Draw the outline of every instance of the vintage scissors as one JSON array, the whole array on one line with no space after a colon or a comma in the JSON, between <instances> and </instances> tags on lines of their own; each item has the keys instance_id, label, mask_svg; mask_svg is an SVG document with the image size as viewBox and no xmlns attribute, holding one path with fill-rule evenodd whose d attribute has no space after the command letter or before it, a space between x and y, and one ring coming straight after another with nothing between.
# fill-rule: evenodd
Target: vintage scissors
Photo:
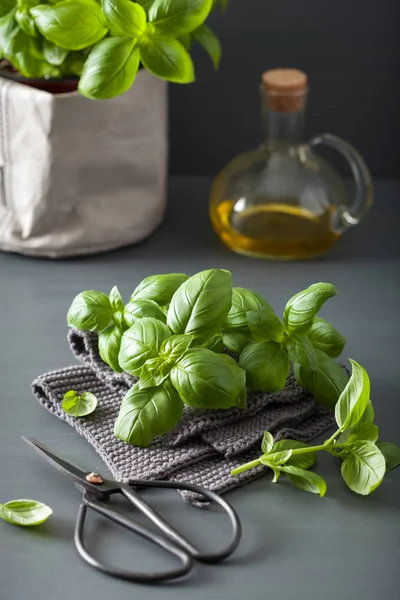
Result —
<instances>
[{"instance_id":1,"label":"vintage scissors","mask_svg":"<svg viewBox=\"0 0 400 600\"><path fill-rule=\"evenodd\" d=\"M206 563L217 563L231 555L238 546L241 536L241 527L239 519L233 508L217 494L199 486L186 483L163 481L134 480L129 484L122 484L104 478L99 474L86 471L64 460L36 440L21 438L48 460L56 468L72 477L76 487L84 494L78 513L74 538L76 547L81 557L94 568L111 576L130 581L142 583L153 583L165 581L184 576L193 568L194 560ZM138 495L137 488L166 488L191 491L202 495L222 508L228 516L232 527L232 535L229 544L220 552L206 553L199 550L170 525L148 504ZM114 568L100 562L87 551L83 538L85 519L89 507L106 518L150 541L179 559L181 565L171 570L153 573L142 573ZM120 493L124 496L156 526L163 535L160 535L136 522L113 510L103 503L109 500L111 495Z\"/></svg>"}]
</instances>

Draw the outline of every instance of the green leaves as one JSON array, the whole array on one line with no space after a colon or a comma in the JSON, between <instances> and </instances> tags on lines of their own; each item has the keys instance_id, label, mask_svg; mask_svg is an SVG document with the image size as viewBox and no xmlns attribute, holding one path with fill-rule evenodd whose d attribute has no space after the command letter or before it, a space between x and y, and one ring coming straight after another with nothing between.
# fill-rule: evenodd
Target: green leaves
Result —
<instances>
[{"instance_id":1,"label":"green leaves","mask_svg":"<svg viewBox=\"0 0 400 600\"><path fill-rule=\"evenodd\" d=\"M167 361L174 365L178 359L182 358L187 351L194 340L194 336L190 335L176 335L167 339L162 345L160 351L160 355Z\"/></svg>"},{"instance_id":2,"label":"green leaves","mask_svg":"<svg viewBox=\"0 0 400 600\"><path fill-rule=\"evenodd\" d=\"M89 392L84 392L79 395L73 389L65 394L61 405L63 410L69 415L75 417L84 417L94 412L97 406L97 399L95 395Z\"/></svg>"},{"instance_id":3,"label":"green leaves","mask_svg":"<svg viewBox=\"0 0 400 600\"><path fill-rule=\"evenodd\" d=\"M123 370L132 375L140 376L141 370L147 360L158 357L162 343L172 334L167 326L160 321L152 318L144 318L139 320L123 334L119 356L119 364Z\"/></svg>"},{"instance_id":4,"label":"green leaves","mask_svg":"<svg viewBox=\"0 0 400 600\"><path fill-rule=\"evenodd\" d=\"M247 385L251 390L258 391L278 391L284 388L289 372L290 364L286 350L279 344L272 342L253 342L246 347L240 356L239 365L247 372Z\"/></svg>"},{"instance_id":5,"label":"green leaves","mask_svg":"<svg viewBox=\"0 0 400 600\"><path fill-rule=\"evenodd\" d=\"M284 322L288 331L294 331L297 333L306 333L311 327L315 317L325 301L337 294L337 289L332 284L326 283L317 283L292 297L286 305L284 313Z\"/></svg>"},{"instance_id":6,"label":"green leaves","mask_svg":"<svg viewBox=\"0 0 400 600\"><path fill-rule=\"evenodd\" d=\"M386 463L386 470L389 471L395 468L400 465L400 447L395 444L391 443L382 442L377 444L378 448L383 455L385 459Z\"/></svg>"},{"instance_id":7,"label":"green leaves","mask_svg":"<svg viewBox=\"0 0 400 600\"><path fill-rule=\"evenodd\" d=\"M304 491L320 495L321 498L325 495L327 488L326 482L322 477L315 473L295 466L285 465L282 470L293 484L298 488Z\"/></svg>"},{"instance_id":8,"label":"green leaves","mask_svg":"<svg viewBox=\"0 0 400 600\"><path fill-rule=\"evenodd\" d=\"M332 358L338 357L342 352L346 343L346 339L329 323L323 319L316 317L313 322L307 334L313 345L317 349L324 352L328 356Z\"/></svg>"},{"instance_id":9,"label":"green leaves","mask_svg":"<svg viewBox=\"0 0 400 600\"><path fill-rule=\"evenodd\" d=\"M140 57L141 61L148 71L160 78L176 83L192 83L195 79L194 67L191 57L182 44L177 40L173 38L153 36L147 39L140 47Z\"/></svg>"},{"instance_id":10,"label":"green leaves","mask_svg":"<svg viewBox=\"0 0 400 600\"><path fill-rule=\"evenodd\" d=\"M304 469L308 469L312 467L315 463L317 459L317 453L310 451L310 445L302 442L288 439L284 439L274 444L273 449L274 452L281 452L287 450L292 450L292 452L290 457L286 464L291 466L298 467ZM293 450L299 450L297 449L302 449L308 451L303 454L293 454Z\"/></svg>"},{"instance_id":11,"label":"green leaves","mask_svg":"<svg viewBox=\"0 0 400 600\"><path fill-rule=\"evenodd\" d=\"M255 314L264 314L263 311L267 314L273 314L271 306L260 296L254 292L245 288L235 287L232 290L231 305L226 321L225 327L228 329L245 327L249 324L250 326L249 311L254 311ZM261 341L269 341L264 339Z\"/></svg>"},{"instance_id":12,"label":"green leaves","mask_svg":"<svg viewBox=\"0 0 400 600\"><path fill-rule=\"evenodd\" d=\"M118 359L123 331L118 325L111 324L109 327L99 334L98 346L101 359L107 364L116 372L121 372L122 370L119 364L119 360Z\"/></svg>"},{"instance_id":13,"label":"green leaves","mask_svg":"<svg viewBox=\"0 0 400 600\"><path fill-rule=\"evenodd\" d=\"M72 50L79 50L93 45L100 41L107 33L108 29L106 20L99 4L94 0L64 0L54 5L41 5L34 7L30 11L34 18L36 25L44 37L61 47Z\"/></svg>"},{"instance_id":14,"label":"green leaves","mask_svg":"<svg viewBox=\"0 0 400 600\"><path fill-rule=\"evenodd\" d=\"M142 300L151 300L161 306L168 305L178 288L189 278L186 274L176 273L164 274L150 276L144 279L137 287L134 291L131 297L131 301Z\"/></svg>"},{"instance_id":15,"label":"green leaves","mask_svg":"<svg viewBox=\"0 0 400 600\"><path fill-rule=\"evenodd\" d=\"M264 454L269 454L274 444L274 439L271 433L267 431L264 434L261 447Z\"/></svg>"},{"instance_id":16,"label":"green leaves","mask_svg":"<svg viewBox=\"0 0 400 600\"><path fill-rule=\"evenodd\" d=\"M114 435L126 443L142 447L148 447L155 437L159 436L174 428L181 418L183 406L178 394L169 382L165 382L158 387L140 390L137 386L133 386L123 399L118 417L115 424Z\"/></svg>"},{"instance_id":17,"label":"green leaves","mask_svg":"<svg viewBox=\"0 0 400 600\"><path fill-rule=\"evenodd\" d=\"M351 377L346 387L340 396L335 408L335 415L336 421L341 431L349 429L358 423L367 408L370 396L370 384L368 375L364 368L354 361L350 359L353 369Z\"/></svg>"},{"instance_id":18,"label":"green leaves","mask_svg":"<svg viewBox=\"0 0 400 600\"><path fill-rule=\"evenodd\" d=\"M217 71L222 57L222 50L220 42L218 38L210 28L205 24L203 24L193 32L193 36L196 41L201 45L211 58L214 67Z\"/></svg>"},{"instance_id":19,"label":"green leaves","mask_svg":"<svg viewBox=\"0 0 400 600\"><path fill-rule=\"evenodd\" d=\"M67 317L68 325L86 331L101 331L109 325L113 315L113 310L108 296L101 292L91 290L82 292L76 296L68 312Z\"/></svg>"},{"instance_id":20,"label":"green leaves","mask_svg":"<svg viewBox=\"0 0 400 600\"><path fill-rule=\"evenodd\" d=\"M126 37L137 38L143 34L146 28L147 19L145 9L139 4L135 3L130 0L101 0L103 11L113 36L120 37Z\"/></svg>"},{"instance_id":21,"label":"green leaves","mask_svg":"<svg viewBox=\"0 0 400 600\"><path fill-rule=\"evenodd\" d=\"M53 512L51 508L40 502L32 500L22 499L10 501L4 504L0 504L0 518L14 525L21 526L36 526L45 522Z\"/></svg>"},{"instance_id":22,"label":"green leaves","mask_svg":"<svg viewBox=\"0 0 400 600\"><path fill-rule=\"evenodd\" d=\"M232 293L230 272L218 269L213 269L201 272L185 281L173 295L167 317L167 324L175 334L186 333L193 336L197 342L205 341L221 330L226 320L231 304Z\"/></svg>"},{"instance_id":23,"label":"green leaves","mask_svg":"<svg viewBox=\"0 0 400 600\"><path fill-rule=\"evenodd\" d=\"M295 365L299 365L311 370L316 370L318 367L317 357L316 352L311 342L307 336L303 335L297 335L290 338L286 346L289 358Z\"/></svg>"},{"instance_id":24,"label":"green leaves","mask_svg":"<svg viewBox=\"0 0 400 600\"><path fill-rule=\"evenodd\" d=\"M124 320L127 326L130 327L139 319L146 317L151 317L159 320L165 323L166 321L166 317L164 313L157 303L151 300L142 299L138 299L129 302L125 307L124 312Z\"/></svg>"},{"instance_id":25,"label":"green leaves","mask_svg":"<svg viewBox=\"0 0 400 600\"><path fill-rule=\"evenodd\" d=\"M344 460L342 464L341 470L343 478L350 489L359 494L364 495L368 495L379 486L383 479L386 469L385 458L376 445L372 442L360 440L346 446L346 451L350 453Z\"/></svg>"},{"instance_id":26,"label":"green leaves","mask_svg":"<svg viewBox=\"0 0 400 600\"><path fill-rule=\"evenodd\" d=\"M249 327L253 338L258 341L271 341L281 343L283 339L284 329L282 324L277 316L271 310L250 310L246 315Z\"/></svg>"},{"instance_id":27,"label":"green leaves","mask_svg":"<svg viewBox=\"0 0 400 600\"><path fill-rule=\"evenodd\" d=\"M202 25L211 10L212 0L154 0L149 10L149 20L154 26L156 33L176 37L190 32Z\"/></svg>"},{"instance_id":28,"label":"green leaves","mask_svg":"<svg viewBox=\"0 0 400 600\"><path fill-rule=\"evenodd\" d=\"M1 19L7 15L12 11L15 9L16 4L16 0L2 0L1 4L0 5L0 19Z\"/></svg>"}]
</instances>

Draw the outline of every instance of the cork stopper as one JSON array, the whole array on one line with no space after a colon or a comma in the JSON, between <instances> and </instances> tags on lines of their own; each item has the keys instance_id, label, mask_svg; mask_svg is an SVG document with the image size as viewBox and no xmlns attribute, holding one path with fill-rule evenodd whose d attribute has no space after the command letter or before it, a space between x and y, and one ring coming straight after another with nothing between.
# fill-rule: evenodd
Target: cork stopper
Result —
<instances>
[{"instance_id":1,"label":"cork stopper","mask_svg":"<svg viewBox=\"0 0 400 600\"><path fill-rule=\"evenodd\" d=\"M267 95L268 107L273 110L281 112L294 112L300 110L304 107L307 90L307 75L300 70L292 69L275 69L265 72L262 76L262 83Z\"/></svg>"}]
</instances>

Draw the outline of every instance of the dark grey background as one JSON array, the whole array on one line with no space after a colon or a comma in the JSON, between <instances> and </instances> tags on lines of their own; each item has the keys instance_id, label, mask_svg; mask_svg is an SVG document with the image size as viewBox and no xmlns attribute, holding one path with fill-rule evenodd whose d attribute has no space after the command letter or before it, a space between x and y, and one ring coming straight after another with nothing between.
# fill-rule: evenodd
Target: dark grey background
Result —
<instances>
[{"instance_id":1,"label":"dark grey background","mask_svg":"<svg viewBox=\"0 0 400 600\"><path fill-rule=\"evenodd\" d=\"M308 73L311 89L307 122L307 133L314 134L326 131L340 135L355 145L365 157L374 176L400 176L399 144L400 126L400 87L399 83L400 53L398 34L400 23L400 2L395 0L260 0L232 0L226 16L213 15L211 24L223 43L224 55L219 72L215 73L208 58L201 48L194 48L198 82L189 86L170 86L171 172L175 174L214 174L231 158L240 151L256 146L260 140L259 82L261 73L269 68L282 67L300 68Z\"/></svg>"}]
</instances>

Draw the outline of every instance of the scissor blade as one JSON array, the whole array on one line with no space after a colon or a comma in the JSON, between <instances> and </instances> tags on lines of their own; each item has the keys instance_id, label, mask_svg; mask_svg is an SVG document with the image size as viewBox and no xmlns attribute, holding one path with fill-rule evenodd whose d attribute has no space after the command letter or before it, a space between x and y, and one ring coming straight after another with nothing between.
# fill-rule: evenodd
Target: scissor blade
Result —
<instances>
[{"instance_id":1,"label":"scissor blade","mask_svg":"<svg viewBox=\"0 0 400 600\"><path fill-rule=\"evenodd\" d=\"M36 452L43 456L55 467L62 472L72 477L86 487L88 483L85 478L88 472L75 465L71 464L55 454L49 449L34 439L29 439L22 436L23 441L35 449Z\"/></svg>"}]
</instances>

